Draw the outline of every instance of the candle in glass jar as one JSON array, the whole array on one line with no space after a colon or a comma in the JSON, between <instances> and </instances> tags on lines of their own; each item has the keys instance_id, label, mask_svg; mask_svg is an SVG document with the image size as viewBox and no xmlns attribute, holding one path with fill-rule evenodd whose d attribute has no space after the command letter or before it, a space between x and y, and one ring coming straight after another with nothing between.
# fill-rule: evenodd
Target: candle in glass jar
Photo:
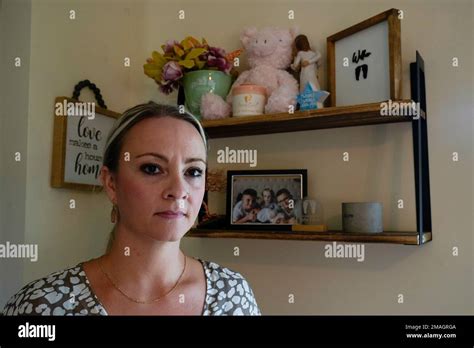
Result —
<instances>
[{"instance_id":1,"label":"candle in glass jar","mask_svg":"<svg viewBox=\"0 0 474 348\"><path fill-rule=\"evenodd\" d=\"M263 114L266 101L266 88L263 86L247 84L243 84L234 88L232 92L233 98L232 100L233 116L246 116Z\"/></svg>"}]
</instances>

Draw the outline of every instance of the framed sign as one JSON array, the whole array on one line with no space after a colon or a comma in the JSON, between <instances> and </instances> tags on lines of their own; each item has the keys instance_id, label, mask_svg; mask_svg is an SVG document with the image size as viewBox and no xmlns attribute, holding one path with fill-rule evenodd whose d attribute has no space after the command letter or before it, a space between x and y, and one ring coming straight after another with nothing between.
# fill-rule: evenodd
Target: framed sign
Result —
<instances>
[{"instance_id":1,"label":"framed sign","mask_svg":"<svg viewBox=\"0 0 474 348\"><path fill-rule=\"evenodd\" d=\"M52 188L67 188L87 190L101 190L102 186L99 179L99 175L102 165L104 148L109 131L120 114L96 106L91 102L83 102L65 97L56 97L54 108L54 126L51 183Z\"/></svg>"},{"instance_id":2,"label":"framed sign","mask_svg":"<svg viewBox=\"0 0 474 348\"><path fill-rule=\"evenodd\" d=\"M333 35L327 38L328 66L329 106L341 106L380 102L384 101L401 99L401 62L400 11L396 9L390 9Z\"/></svg>"},{"instance_id":3,"label":"framed sign","mask_svg":"<svg viewBox=\"0 0 474 348\"><path fill-rule=\"evenodd\" d=\"M228 229L271 230L286 230L291 231L291 226L300 223L302 219L302 202L307 193L307 170L303 169L293 170L244 170L227 172L227 207L226 212L227 225Z\"/></svg>"}]
</instances>

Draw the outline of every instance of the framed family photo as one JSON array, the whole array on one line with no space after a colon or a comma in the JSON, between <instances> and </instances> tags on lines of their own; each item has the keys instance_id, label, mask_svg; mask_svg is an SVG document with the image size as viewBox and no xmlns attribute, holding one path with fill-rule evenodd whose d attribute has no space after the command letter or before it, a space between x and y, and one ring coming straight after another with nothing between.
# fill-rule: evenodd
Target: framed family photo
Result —
<instances>
[{"instance_id":1,"label":"framed family photo","mask_svg":"<svg viewBox=\"0 0 474 348\"><path fill-rule=\"evenodd\" d=\"M228 229L267 230L291 230L292 225L300 223L303 217L301 203L307 194L307 169L285 170L249 170L227 171L227 180L226 217Z\"/></svg>"}]
</instances>

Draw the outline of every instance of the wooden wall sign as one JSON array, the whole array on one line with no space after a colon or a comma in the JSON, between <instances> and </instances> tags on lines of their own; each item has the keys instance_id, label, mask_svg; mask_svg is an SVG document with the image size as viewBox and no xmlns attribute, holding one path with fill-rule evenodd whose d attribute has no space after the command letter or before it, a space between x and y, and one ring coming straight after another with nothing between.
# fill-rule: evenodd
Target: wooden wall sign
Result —
<instances>
[{"instance_id":1,"label":"wooden wall sign","mask_svg":"<svg viewBox=\"0 0 474 348\"><path fill-rule=\"evenodd\" d=\"M54 108L54 126L51 183L52 188L68 188L84 190L101 190L102 186L99 179L100 169L102 165L104 148L109 131L120 114L115 112L98 107L93 102L84 102L65 97L56 97Z\"/></svg>"},{"instance_id":2,"label":"wooden wall sign","mask_svg":"<svg viewBox=\"0 0 474 348\"><path fill-rule=\"evenodd\" d=\"M327 38L328 66L329 106L343 106L379 102L401 99L401 47L400 20L401 10L391 9L339 32Z\"/></svg>"}]
</instances>

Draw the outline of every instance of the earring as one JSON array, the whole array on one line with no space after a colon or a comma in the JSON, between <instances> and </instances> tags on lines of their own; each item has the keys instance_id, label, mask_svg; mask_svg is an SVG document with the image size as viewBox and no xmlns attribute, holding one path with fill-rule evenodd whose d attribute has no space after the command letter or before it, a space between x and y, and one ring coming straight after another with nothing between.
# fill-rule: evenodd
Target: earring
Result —
<instances>
[{"instance_id":1,"label":"earring","mask_svg":"<svg viewBox=\"0 0 474 348\"><path fill-rule=\"evenodd\" d=\"M112 210L111 213L111 221L112 223L116 223L119 213L118 210L117 205L113 204Z\"/></svg>"}]
</instances>

